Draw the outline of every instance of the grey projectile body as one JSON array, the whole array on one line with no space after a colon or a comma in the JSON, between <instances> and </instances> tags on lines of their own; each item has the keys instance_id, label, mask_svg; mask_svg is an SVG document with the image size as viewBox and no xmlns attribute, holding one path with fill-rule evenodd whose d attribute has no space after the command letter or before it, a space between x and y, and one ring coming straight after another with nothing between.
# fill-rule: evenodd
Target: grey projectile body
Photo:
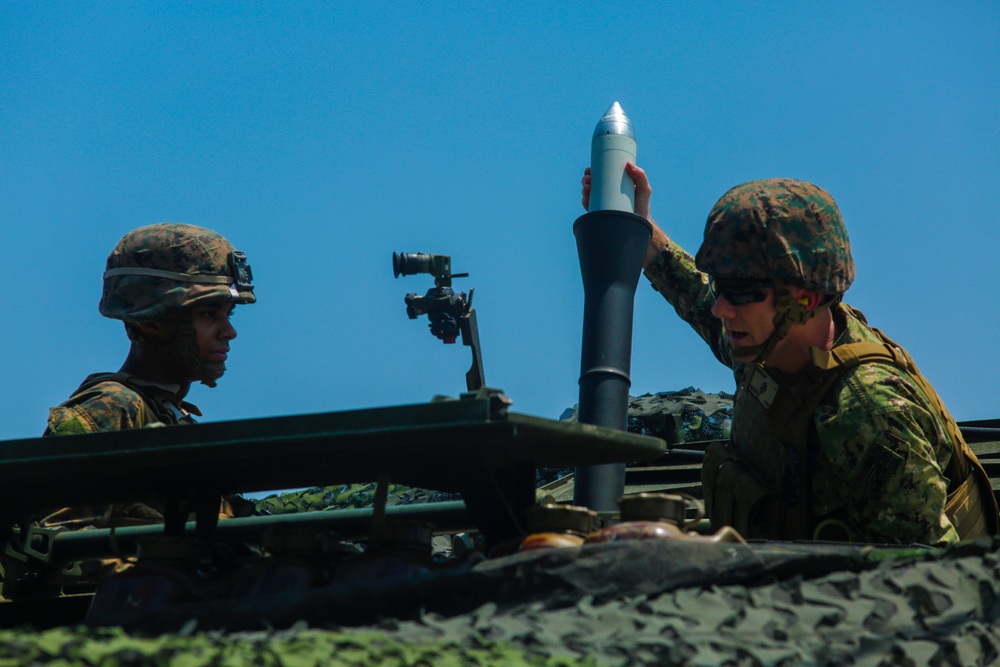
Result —
<instances>
[{"instance_id":1,"label":"grey projectile body","mask_svg":"<svg viewBox=\"0 0 1000 667\"><path fill-rule=\"evenodd\" d=\"M618 102L613 102L595 128L592 140L591 159L592 188L590 198L590 211L611 210L634 212L634 184L625 172L625 162L635 163L636 155L635 133L631 123Z\"/></svg>"}]
</instances>

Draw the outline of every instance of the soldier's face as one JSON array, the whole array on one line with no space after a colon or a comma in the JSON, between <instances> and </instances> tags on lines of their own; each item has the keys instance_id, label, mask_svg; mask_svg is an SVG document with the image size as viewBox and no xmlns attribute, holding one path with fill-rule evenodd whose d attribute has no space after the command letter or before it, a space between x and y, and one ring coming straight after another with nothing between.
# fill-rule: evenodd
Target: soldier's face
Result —
<instances>
[{"instance_id":1,"label":"soldier's face","mask_svg":"<svg viewBox=\"0 0 1000 667\"><path fill-rule=\"evenodd\" d=\"M204 373L212 380L220 378L224 373L229 350L229 341L235 338L237 333L230 321L235 305L227 303L217 303L195 308L192 313L192 321L199 358Z\"/></svg>"},{"instance_id":2,"label":"soldier's face","mask_svg":"<svg viewBox=\"0 0 1000 667\"><path fill-rule=\"evenodd\" d=\"M754 302L737 305L730 303L722 293L717 297L712 309L712 314L722 322L727 339L735 357L740 358L740 349L764 344L775 330L773 320L776 313L773 289L768 288L766 300L759 302Z\"/></svg>"}]
</instances>

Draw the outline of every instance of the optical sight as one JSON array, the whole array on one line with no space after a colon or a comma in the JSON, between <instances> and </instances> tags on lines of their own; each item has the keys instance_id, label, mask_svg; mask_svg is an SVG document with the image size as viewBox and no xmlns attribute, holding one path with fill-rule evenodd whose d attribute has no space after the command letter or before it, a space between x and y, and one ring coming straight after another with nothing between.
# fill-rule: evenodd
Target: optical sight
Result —
<instances>
[{"instance_id":1,"label":"optical sight","mask_svg":"<svg viewBox=\"0 0 1000 667\"><path fill-rule=\"evenodd\" d=\"M473 363L466 375L467 388L470 392L479 390L485 387L475 310L472 306L473 291L457 293L451 288L452 278L468 277L469 273L451 274L450 256L424 253L392 253L393 272L395 277L424 273L434 275L434 286L423 296L413 293L407 294L405 298L407 316L412 320L427 314L431 333L445 343L455 343L460 334L464 345L471 347Z\"/></svg>"},{"instance_id":2,"label":"optical sight","mask_svg":"<svg viewBox=\"0 0 1000 667\"><path fill-rule=\"evenodd\" d=\"M424 253L394 253L392 256L394 276L396 277L424 273L430 274L437 278L440 278L451 275L450 264L450 256Z\"/></svg>"}]
</instances>

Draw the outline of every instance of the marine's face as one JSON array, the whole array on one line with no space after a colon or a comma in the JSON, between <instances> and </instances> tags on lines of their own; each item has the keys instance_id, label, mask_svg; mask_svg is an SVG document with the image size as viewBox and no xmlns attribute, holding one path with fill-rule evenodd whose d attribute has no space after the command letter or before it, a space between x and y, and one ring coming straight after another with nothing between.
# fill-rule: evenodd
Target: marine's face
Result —
<instances>
[{"instance_id":1,"label":"marine's face","mask_svg":"<svg viewBox=\"0 0 1000 667\"><path fill-rule=\"evenodd\" d=\"M230 341L236 337L237 333L230 320L236 306L230 303L216 303L194 308L192 312L192 322L201 370L204 377L197 377L196 380L217 380L225 373Z\"/></svg>"},{"instance_id":2,"label":"marine's face","mask_svg":"<svg viewBox=\"0 0 1000 667\"><path fill-rule=\"evenodd\" d=\"M751 355L740 355L740 349L763 345L775 330L773 322L776 313L774 292L773 288L767 288L767 296L763 301L734 305L722 294L718 294L712 309L712 314L722 322L727 339L734 356L741 360Z\"/></svg>"}]
</instances>

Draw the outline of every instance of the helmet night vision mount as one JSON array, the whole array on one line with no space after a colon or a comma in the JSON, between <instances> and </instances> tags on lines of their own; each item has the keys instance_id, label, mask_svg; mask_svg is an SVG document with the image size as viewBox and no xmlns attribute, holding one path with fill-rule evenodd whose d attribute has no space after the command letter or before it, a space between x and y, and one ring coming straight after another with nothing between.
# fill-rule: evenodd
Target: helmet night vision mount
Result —
<instances>
[{"instance_id":1,"label":"helmet night vision mount","mask_svg":"<svg viewBox=\"0 0 1000 667\"><path fill-rule=\"evenodd\" d=\"M423 297L411 292L405 296L406 310L409 319L415 319L426 314L429 320L429 328L432 334L446 344L454 344L460 334L464 345L472 349L472 366L466 374L467 391L472 392L485 388L485 382L475 309L471 306L474 289L470 289L467 297L464 292L456 293L450 285L453 278L468 277L469 273L451 274L451 256L422 253L394 253L392 257L394 277L425 273L434 276L434 286Z\"/></svg>"}]
</instances>

